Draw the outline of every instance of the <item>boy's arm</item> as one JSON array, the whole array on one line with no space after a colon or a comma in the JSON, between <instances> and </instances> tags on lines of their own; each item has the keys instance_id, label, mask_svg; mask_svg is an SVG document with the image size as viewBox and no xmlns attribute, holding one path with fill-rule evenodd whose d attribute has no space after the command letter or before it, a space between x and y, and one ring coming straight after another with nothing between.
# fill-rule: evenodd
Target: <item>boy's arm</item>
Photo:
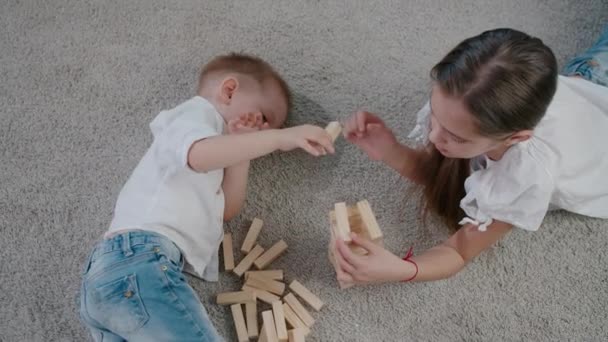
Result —
<instances>
[{"instance_id":1,"label":"boy's arm","mask_svg":"<svg viewBox=\"0 0 608 342\"><path fill-rule=\"evenodd\" d=\"M246 197L246 193L248 177L248 173L250 165L249 160L229 167L224 170L224 176L222 184L222 188L224 193L225 202L224 213L224 221L228 221L237 216L243 206Z\"/></svg>"}]
</instances>

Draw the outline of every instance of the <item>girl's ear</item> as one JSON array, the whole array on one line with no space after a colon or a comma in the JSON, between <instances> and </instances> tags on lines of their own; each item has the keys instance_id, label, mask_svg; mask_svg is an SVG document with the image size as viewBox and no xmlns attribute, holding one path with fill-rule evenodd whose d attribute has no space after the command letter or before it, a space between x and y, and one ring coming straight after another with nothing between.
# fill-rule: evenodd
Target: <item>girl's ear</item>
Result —
<instances>
[{"instance_id":1,"label":"girl's ear","mask_svg":"<svg viewBox=\"0 0 608 342\"><path fill-rule=\"evenodd\" d=\"M515 133L508 138L505 142L506 146L511 146L517 143L525 141L529 139L533 136L533 130L523 130Z\"/></svg>"},{"instance_id":2,"label":"girl's ear","mask_svg":"<svg viewBox=\"0 0 608 342\"><path fill-rule=\"evenodd\" d=\"M229 104L235 92L238 87L238 82L235 78L231 77L227 77L221 84L220 93L219 99L221 104L227 105Z\"/></svg>"}]
</instances>

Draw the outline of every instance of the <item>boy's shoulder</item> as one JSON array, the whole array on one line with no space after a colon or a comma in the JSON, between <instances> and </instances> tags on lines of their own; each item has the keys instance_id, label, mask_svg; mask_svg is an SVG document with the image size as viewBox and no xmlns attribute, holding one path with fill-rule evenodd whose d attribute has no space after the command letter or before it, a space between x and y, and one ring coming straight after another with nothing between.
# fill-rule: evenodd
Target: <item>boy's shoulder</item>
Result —
<instances>
[{"instance_id":1,"label":"boy's shoulder","mask_svg":"<svg viewBox=\"0 0 608 342\"><path fill-rule=\"evenodd\" d=\"M199 96L195 96L171 109L162 111L156 116L150 124L150 128L155 136L159 134L168 127L174 125L179 125L185 128L191 127L192 128L203 126L214 130L220 135L223 131L224 122L222 117L213 105L207 100Z\"/></svg>"}]
</instances>

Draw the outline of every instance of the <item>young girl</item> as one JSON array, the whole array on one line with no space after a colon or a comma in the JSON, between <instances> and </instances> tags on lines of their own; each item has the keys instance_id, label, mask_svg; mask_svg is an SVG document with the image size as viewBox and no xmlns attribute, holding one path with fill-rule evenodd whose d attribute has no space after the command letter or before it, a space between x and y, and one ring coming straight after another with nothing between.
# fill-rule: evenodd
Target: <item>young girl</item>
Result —
<instances>
[{"instance_id":1,"label":"young girl","mask_svg":"<svg viewBox=\"0 0 608 342\"><path fill-rule=\"evenodd\" d=\"M410 136L426 143L422 148L414 149L398 143L394 135L378 116L365 112L357 112L345 124L345 137L367 153L371 159L382 161L402 175L423 186L424 208L437 214L449 225L458 229L447 241L415 257L410 252L404 260L361 238L353 235L353 242L370 251L366 256L354 255L342 240L337 242L339 266L338 281L359 284L394 281L431 281L449 277L461 270L470 260L502 238L514 227L532 231L538 230L548 210L558 208L593 217L608 218L608 87L608 26L594 48L567 64L564 76L558 76L556 60L551 50L539 39L513 29L496 29L465 40L448 53L431 71L432 87L429 103L418 113L418 124Z\"/></svg>"}]
</instances>

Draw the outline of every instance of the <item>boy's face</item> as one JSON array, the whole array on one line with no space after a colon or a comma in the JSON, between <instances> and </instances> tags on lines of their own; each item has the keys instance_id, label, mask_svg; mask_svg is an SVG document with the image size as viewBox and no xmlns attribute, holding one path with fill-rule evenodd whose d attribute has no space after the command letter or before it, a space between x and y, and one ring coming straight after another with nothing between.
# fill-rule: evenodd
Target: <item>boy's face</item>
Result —
<instances>
[{"instance_id":1,"label":"boy's face","mask_svg":"<svg viewBox=\"0 0 608 342\"><path fill-rule=\"evenodd\" d=\"M278 83L273 80L267 80L263 84L249 77L235 77L229 76L222 82L219 96L220 100L220 105L218 109L226 122L239 118L243 115L251 113L261 117L263 122L266 122L270 128L280 128L284 123L287 116L287 101Z\"/></svg>"}]
</instances>

